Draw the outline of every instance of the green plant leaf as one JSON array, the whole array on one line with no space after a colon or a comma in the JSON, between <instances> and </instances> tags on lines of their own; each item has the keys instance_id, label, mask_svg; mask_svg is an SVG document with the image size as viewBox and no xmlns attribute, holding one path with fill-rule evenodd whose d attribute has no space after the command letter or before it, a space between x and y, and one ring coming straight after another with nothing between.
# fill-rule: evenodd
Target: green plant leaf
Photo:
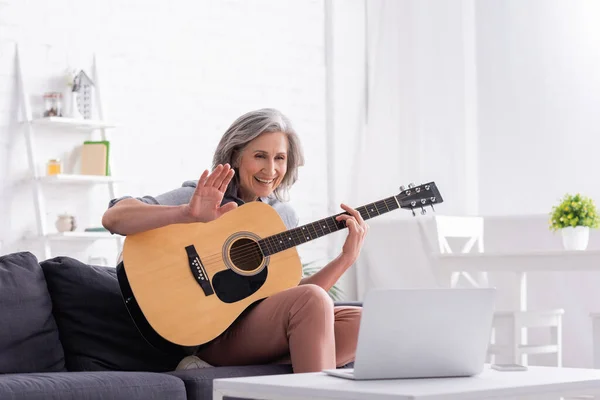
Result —
<instances>
[{"instance_id":1,"label":"green plant leaf","mask_svg":"<svg viewBox=\"0 0 600 400\"><path fill-rule=\"evenodd\" d=\"M550 214L549 229L555 231L568 227L584 226L597 229L600 224L600 219L594 202L591 198L578 194L572 195L566 193L558 205L553 206Z\"/></svg>"}]
</instances>

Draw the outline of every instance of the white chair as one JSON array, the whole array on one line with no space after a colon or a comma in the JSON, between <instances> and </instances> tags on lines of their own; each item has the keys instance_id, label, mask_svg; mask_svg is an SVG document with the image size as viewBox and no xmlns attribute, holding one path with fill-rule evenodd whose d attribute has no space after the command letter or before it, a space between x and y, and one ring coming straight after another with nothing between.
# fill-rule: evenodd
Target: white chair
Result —
<instances>
[{"instance_id":1,"label":"white chair","mask_svg":"<svg viewBox=\"0 0 600 400\"><path fill-rule=\"evenodd\" d=\"M495 312L489 349L490 362L496 362L496 357L500 356L508 360L502 362L509 362L528 365L527 354L556 354L557 366L562 366L562 317L564 313L563 308L555 310L529 311L513 311ZM447 240L452 238L467 240L460 251L466 253L471 252L475 247L479 253L484 251L484 221L482 217L434 216L436 235L439 253L453 253ZM461 276L465 278L467 284L473 287L489 287L489 278L487 273L483 271L475 276L466 272L451 271L450 276L450 287L457 287ZM430 241L431 236L427 234L422 224L420 224L422 237L426 252L435 273L441 277L448 276L449 271L443 271L441 266L436 265L435 248ZM549 328L551 336L549 344L531 345L527 343L527 329L540 327ZM508 331L507 335L499 335L499 331Z\"/></svg>"},{"instance_id":2,"label":"white chair","mask_svg":"<svg viewBox=\"0 0 600 400\"><path fill-rule=\"evenodd\" d=\"M461 253L467 253L471 252L474 246L477 245L477 252L484 252L483 235L483 218L479 217L467 217L442 216L434 218L436 227L437 239L440 253L451 253L453 252L448 242L448 238L455 238L468 239L461 249ZM460 277L463 276L469 284L475 287L485 287L489 286L488 273L483 271L476 278L472 277L468 272L451 272L450 287L457 287Z\"/></svg>"},{"instance_id":3,"label":"white chair","mask_svg":"<svg viewBox=\"0 0 600 400\"><path fill-rule=\"evenodd\" d=\"M590 313L590 315L592 326L592 333L593 355L593 368L600 369L600 313Z\"/></svg>"},{"instance_id":4,"label":"white chair","mask_svg":"<svg viewBox=\"0 0 600 400\"><path fill-rule=\"evenodd\" d=\"M497 356L501 355L506 357L509 362L526 365L528 364L527 356L534 354L556 354L556 366L562 367L562 321L564 309L554 309L552 310L520 311L501 311L494 314L492 330L492 335L488 352L490 356L490 362L494 363ZM526 335L529 328L550 328L550 343L546 344L527 344ZM497 343L497 332L504 327L508 332L505 343Z\"/></svg>"}]
</instances>

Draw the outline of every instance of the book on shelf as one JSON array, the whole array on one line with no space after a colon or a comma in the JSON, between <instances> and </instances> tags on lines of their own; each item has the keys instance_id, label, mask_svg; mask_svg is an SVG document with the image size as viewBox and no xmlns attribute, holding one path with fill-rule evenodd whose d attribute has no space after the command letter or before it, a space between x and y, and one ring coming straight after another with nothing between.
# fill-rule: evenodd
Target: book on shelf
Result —
<instances>
[{"instance_id":1,"label":"book on shelf","mask_svg":"<svg viewBox=\"0 0 600 400\"><path fill-rule=\"evenodd\" d=\"M81 174L86 175L93 175L110 176L110 167L109 163L110 155L110 145L109 141L85 141L83 145L81 156Z\"/></svg>"}]
</instances>

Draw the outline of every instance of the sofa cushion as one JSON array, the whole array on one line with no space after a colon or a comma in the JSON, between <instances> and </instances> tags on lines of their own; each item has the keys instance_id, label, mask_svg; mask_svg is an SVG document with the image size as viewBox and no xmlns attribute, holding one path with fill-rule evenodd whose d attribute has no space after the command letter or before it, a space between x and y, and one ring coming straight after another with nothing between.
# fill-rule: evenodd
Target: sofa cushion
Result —
<instances>
[{"instance_id":1,"label":"sofa cushion","mask_svg":"<svg viewBox=\"0 0 600 400\"><path fill-rule=\"evenodd\" d=\"M175 377L163 374L140 372L71 372L32 374L12 374L0 376L0 398L10 400L130 400L135 399L154 400L165 399L186 400L185 386L181 380Z\"/></svg>"},{"instance_id":2,"label":"sofa cushion","mask_svg":"<svg viewBox=\"0 0 600 400\"><path fill-rule=\"evenodd\" d=\"M292 373L292 369L290 365L273 364L269 365L242 366L228 367L215 367L175 371L168 373L181 379L185 384L188 400L199 400L212 399L213 379L253 376L272 375L287 374ZM231 397L227 399L235 399Z\"/></svg>"},{"instance_id":3,"label":"sofa cushion","mask_svg":"<svg viewBox=\"0 0 600 400\"><path fill-rule=\"evenodd\" d=\"M186 354L164 354L148 344L135 326L122 299L115 268L88 265L68 257L57 257L40 263L45 274L54 307L54 313L65 352L66 365L69 371L92 371L109 370L162 372L174 370L178 363Z\"/></svg>"},{"instance_id":4,"label":"sofa cushion","mask_svg":"<svg viewBox=\"0 0 600 400\"><path fill-rule=\"evenodd\" d=\"M59 334L55 320L52 313L52 304L44 276L37 259L34 255L28 252L23 252L0 256L0 373L43 372L65 371L64 353L59 338Z\"/></svg>"}]
</instances>

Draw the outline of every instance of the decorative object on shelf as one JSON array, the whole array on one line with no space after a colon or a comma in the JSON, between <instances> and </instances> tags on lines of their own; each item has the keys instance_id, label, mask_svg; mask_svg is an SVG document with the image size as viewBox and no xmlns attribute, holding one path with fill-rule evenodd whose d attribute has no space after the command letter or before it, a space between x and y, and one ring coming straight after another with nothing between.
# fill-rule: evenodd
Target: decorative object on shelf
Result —
<instances>
[{"instance_id":1,"label":"decorative object on shelf","mask_svg":"<svg viewBox=\"0 0 600 400\"><path fill-rule=\"evenodd\" d=\"M92 88L94 84L90 77L82 70L76 75L75 80L74 79L73 92L77 94L73 102L73 107L82 115L84 119L92 119Z\"/></svg>"},{"instance_id":2,"label":"decorative object on shelf","mask_svg":"<svg viewBox=\"0 0 600 400\"><path fill-rule=\"evenodd\" d=\"M76 110L74 107L74 99L77 93L73 92L73 87L75 83L75 79L77 72L77 70L71 68L67 68L64 73L64 81L65 86L63 88L63 117L68 118L73 118L84 119L80 114L78 118L75 112Z\"/></svg>"},{"instance_id":3,"label":"decorative object on shelf","mask_svg":"<svg viewBox=\"0 0 600 400\"><path fill-rule=\"evenodd\" d=\"M46 172L48 176L61 174L62 172L62 163L60 159L52 159L47 162L46 171Z\"/></svg>"},{"instance_id":4,"label":"decorative object on shelf","mask_svg":"<svg viewBox=\"0 0 600 400\"><path fill-rule=\"evenodd\" d=\"M76 223L75 217L68 214L62 214L60 215L59 215L55 223L56 228L58 232L71 232L75 230L77 226Z\"/></svg>"},{"instance_id":5,"label":"decorative object on shelf","mask_svg":"<svg viewBox=\"0 0 600 400\"><path fill-rule=\"evenodd\" d=\"M566 194L563 198L560 203L552 208L550 223L550 230L555 231L561 231L563 247L567 250L585 250L588 245L590 228L598 228L600 221L594 201L590 198L582 195L578 193L574 195Z\"/></svg>"},{"instance_id":6,"label":"decorative object on shelf","mask_svg":"<svg viewBox=\"0 0 600 400\"><path fill-rule=\"evenodd\" d=\"M102 227L89 227L84 229L85 232L108 232L108 230L106 228Z\"/></svg>"},{"instance_id":7,"label":"decorative object on shelf","mask_svg":"<svg viewBox=\"0 0 600 400\"><path fill-rule=\"evenodd\" d=\"M44 110L43 117L63 116L62 109L62 93L56 92L49 92L44 94Z\"/></svg>"},{"instance_id":8,"label":"decorative object on shelf","mask_svg":"<svg viewBox=\"0 0 600 400\"><path fill-rule=\"evenodd\" d=\"M110 174L109 159L109 153L110 145L109 141L85 141L83 145L81 159L81 174L86 175L94 175L109 176Z\"/></svg>"}]
</instances>

